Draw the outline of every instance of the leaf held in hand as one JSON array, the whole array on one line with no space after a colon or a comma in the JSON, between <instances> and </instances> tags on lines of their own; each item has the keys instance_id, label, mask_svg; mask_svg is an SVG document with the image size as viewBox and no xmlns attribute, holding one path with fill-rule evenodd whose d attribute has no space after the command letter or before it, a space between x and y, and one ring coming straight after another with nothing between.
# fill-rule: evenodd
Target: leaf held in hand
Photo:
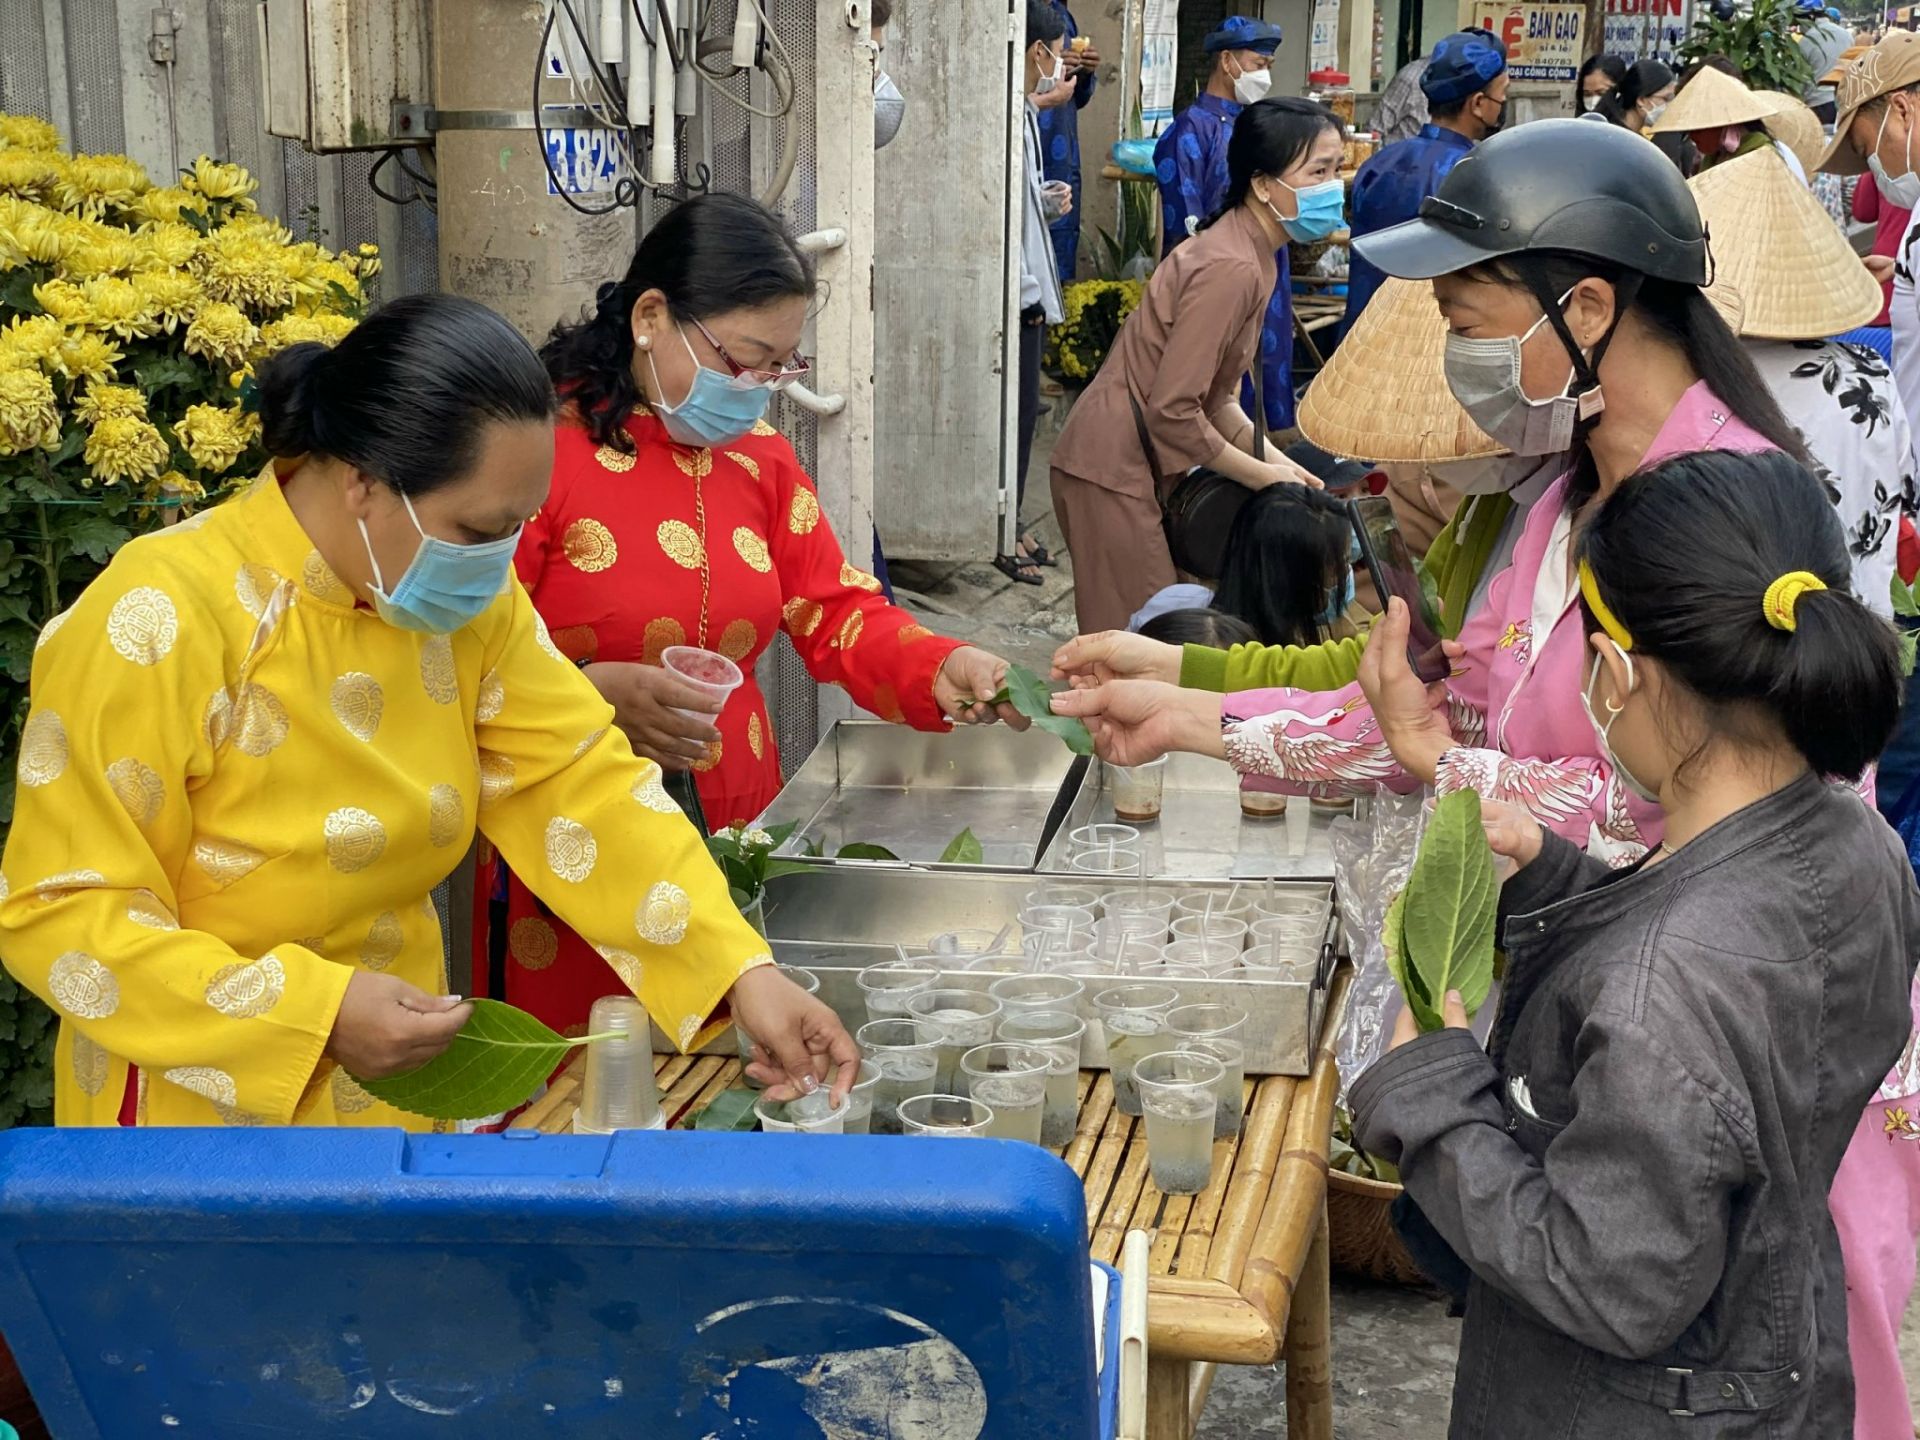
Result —
<instances>
[{"instance_id":1,"label":"leaf held in hand","mask_svg":"<svg viewBox=\"0 0 1920 1440\"><path fill-rule=\"evenodd\" d=\"M1403 929L1405 895L1404 890L1389 906L1384 919L1383 942L1389 971L1400 988L1422 1031L1439 1028L1441 1021L1424 989L1417 969L1407 964Z\"/></svg>"},{"instance_id":2,"label":"leaf held in hand","mask_svg":"<svg viewBox=\"0 0 1920 1440\"><path fill-rule=\"evenodd\" d=\"M759 1097L754 1091L744 1088L732 1088L719 1093L694 1119L691 1127L697 1130L742 1133L753 1130L758 1122L753 1109Z\"/></svg>"},{"instance_id":3,"label":"leaf held in hand","mask_svg":"<svg viewBox=\"0 0 1920 1440\"><path fill-rule=\"evenodd\" d=\"M951 841L941 855L939 862L944 864L977 865L984 863L984 854L982 845L970 828L965 829Z\"/></svg>"},{"instance_id":4,"label":"leaf held in hand","mask_svg":"<svg viewBox=\"0 0 1920 1440\"><path fill-rule=\"evenodd\" d=\"M1052 692L1047 683L1029 669L1011 664L1006 671L1007 689L993 703L1012 703L1017 710L1034 724L1061 739L1075 755L1089 756L1094 752L1091 737L1084 722L1075 717L1055 715L1050 704Z\"/></svg>"},{"instance_id":5,"label":"leaf held in hand","mask_svg":"<svg viewBox=\"0 0 1920 1440\"><path fill-rule=\"evenodd\" d=\"M527 1101L549 1077L576 1042L569 1042L528 1013L494 999L474 998L472 1016L443 1053L414 1070L382 1079L358 1079L370 1094L396 1108L429 1118L453 1120L483 1119L512 1109Z\"/></svg>"},{"instance_id":6,"label":"leaf held in hand","mask_svg":"<svg viewBox=\"0 0 1920 1440\"><path fill-rule=\"evenodd\" d=\"M1422 840L1405 890L1389 909L1385 937L1389 962L1423 1030L1438 1029L1444 1022L1440 1008L1448 991L1459 991L1469 1017L1484 1003L1492 983L1498 891L1491 851L1481 821L1481 800L1476 791L1464 790L1439 798Z\"/></svg>"}]
</instances>

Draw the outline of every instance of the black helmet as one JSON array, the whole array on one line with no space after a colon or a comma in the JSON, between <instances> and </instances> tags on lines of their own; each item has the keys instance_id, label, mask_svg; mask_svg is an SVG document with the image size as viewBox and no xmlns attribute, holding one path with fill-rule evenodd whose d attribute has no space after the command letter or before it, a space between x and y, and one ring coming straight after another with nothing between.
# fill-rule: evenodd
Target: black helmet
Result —
<instances>
[{"instance_id":1,"label":"black helmet","mask_svg":"<svg viewBox=\"0 0 1920 1440\"><path fill-rule=\"evenodd\" d=\"M1648 276L1695 286L1708 283L1707 241L1697 204L1677 168L1656 146L1623 128L1557 118L1526 124L1493 136L1454 166L1435 193L1423 201L1417 218L1353 240L1359 254L1386 274L1407 279L1431 279L1500 257L1531 251L1553 251L1597 259Z\"/></svg>"}]
</instances>

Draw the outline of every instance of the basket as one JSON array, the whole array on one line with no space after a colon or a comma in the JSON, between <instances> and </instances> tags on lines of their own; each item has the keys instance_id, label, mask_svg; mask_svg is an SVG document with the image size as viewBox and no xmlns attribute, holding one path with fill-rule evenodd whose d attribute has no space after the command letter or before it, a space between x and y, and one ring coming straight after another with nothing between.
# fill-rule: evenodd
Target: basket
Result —
<instances>
[{"instance_id":1,"label":"basket","mask_svg":"<svg viewBox=\"0 0 1920 1440\"><path fill-rule=\"evenodd\" d=\"M1406 1249L1392 1223L1389 1208L1402 1191L1400 1184L1351 1175L1337 1170L1328 1172L1327 1209L1332 1267L1340 1272L1401 1286L1431 1284Z\"/></svg>"}]
</instances>

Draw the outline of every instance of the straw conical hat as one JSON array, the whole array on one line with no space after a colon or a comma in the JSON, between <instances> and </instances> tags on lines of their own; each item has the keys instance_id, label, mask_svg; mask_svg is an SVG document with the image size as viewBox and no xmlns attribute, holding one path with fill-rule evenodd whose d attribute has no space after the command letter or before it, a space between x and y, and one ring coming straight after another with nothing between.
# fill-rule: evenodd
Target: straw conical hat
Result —
<instances>
[{"instance_id":1,"label":"straw conical hat","mask_svg":"<svg viewBox=\"0 0 1920 1440\"><path fill-rule=\"evenodd\" d=\"M1881 309L1883 293L1818 200L1792 176L1783 159L1771 146L1700 172L1690 183L1709 235L1715 288L1724 280L1738 295L1743 311L1737 329L1745 337L1791 340L1825 338L1871 322Z\"/></svg>"},{"instance_id":2,"label":"straw conical hat","mask_svg":"<svg viewBox=\"0 0 1920 1440\"><path fill-rule=\"evenodd\" d=\"M1308 389L1296 419L1307 439L1334 454L1373 461L1442 461L1496 456L1504 450L1477 428L1451 394L1443 371L1445 325L1428 282L1387 278Z\"/></svg>"},{"instance_id":3,"label":"straw conical hat","mask_svg":"<svg viewBox=\"0 0 1920 1440\"><path fill-rule=\"evenodd\" d=\"M1769 133L1793 153L1809 176L1817 170L1828 143L1821 123L1809 108L1799 99L1781 92L1756 91L1757 98L1775 103L1779 109L1764 122Z\"/></svg>"},{"instance_id":4,"label":"straw conical hat","mask_svg":"<svg viewBox=\"0 0 1920 1440\"><path fill-rule=\"evenodd\" d=\"M1777 113L1778 102L1716 69L1704 68L1687 82L1649 130L1653 133L1684 133L1767 119Z\"/></svg>"}]
</instances>

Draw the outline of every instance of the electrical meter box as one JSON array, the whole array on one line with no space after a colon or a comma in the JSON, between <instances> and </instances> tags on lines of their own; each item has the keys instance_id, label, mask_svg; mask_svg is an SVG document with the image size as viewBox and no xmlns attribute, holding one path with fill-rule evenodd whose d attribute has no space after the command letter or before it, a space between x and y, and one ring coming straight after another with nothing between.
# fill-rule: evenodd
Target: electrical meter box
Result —
<instances>
[{"instance_id":1,"label":"electrical meter box","mask_svg":"<svg viewBox=\"0 0 1920 1440\"><path fill-rule=\"evenodd\" d=\"M259 7L263 119L269 134L297 141L319 154L428 143L429 62L426 0L261 0Z\"/></svg>"}]
</instances>

